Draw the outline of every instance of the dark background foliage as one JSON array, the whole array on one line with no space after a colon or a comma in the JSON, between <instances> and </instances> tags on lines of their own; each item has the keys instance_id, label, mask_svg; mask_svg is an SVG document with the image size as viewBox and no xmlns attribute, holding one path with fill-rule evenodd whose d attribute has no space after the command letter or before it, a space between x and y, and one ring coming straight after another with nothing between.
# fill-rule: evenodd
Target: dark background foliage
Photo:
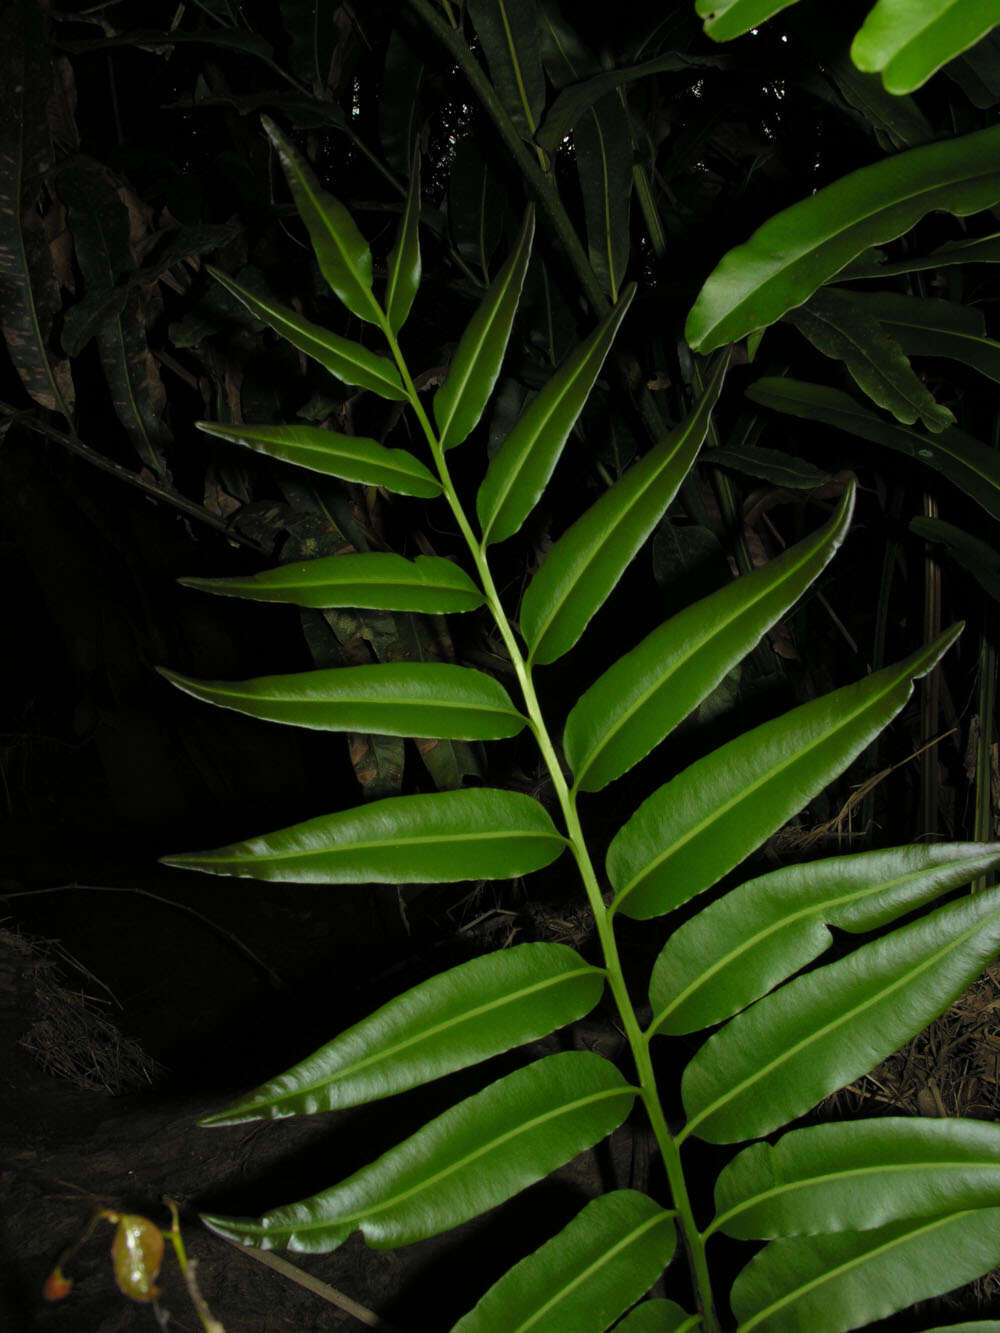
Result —
<instances>
[{"instance_id":1,"label":"dark background foliage","mask_svg":"<svg viewBox=\"0 0 1000 1333\"><path fill-rule=\"evenodd\" d=\"M23 239L23 268L4 274L6 351L0 352L0 554L7 605L0 745L0 867L7 927L61 943L121 1001L115 1022L163 1066L161 1094L212 1099L271 1073L442 960L514 938L585 938L576 901L554 873L503 895L474 884L444 891L243 887L159 870L159 854L239 838L380 795L481 782L483 757L473 746L296 733L202 706L170 689L154 666L217 679L375 660L451 660L504 671L485 627L389 614L305 612L215 600L177 587L178 576L233 574L311 555L361 550L456 554L435 506L298 474L199 432L194 423L308 421L405 445L410 427L395 407L344 387L280 343L210 279L206 261L354 339L364 332L325 291L257 118L264 110L292 134L371 240L378 265L391 247L414 151L422 157L424 282L404 341L431 386L514 236L531 186L459 70L410 5L124 1L74 13L11 0L0 82L7 87L0 192ZM552 713L663 616L766 558L823 521L849 472L860 478L859 514L847 546L820 585L665 750L620 784L601 814L610 832L640 793L725 737L903 654L958 617L969 627L934 689L924 686L900 723L762 855L772 865L790 851L856 849L925 837L996 837L995 614L989 579L940 558L908 526L916 515L942 518L992 542L997 534L971 498L908 458L826 427L759 410L741 394L758 376L787 374L851 389L841 365L819 356L787 322L770 330L753 363L733 370L713 443L730 451L698 470L575 657L543 678ZM695 392L697 370L680 337L686 313L716 259L779 208L887 152L993 123L1000 87L989 60L961 58L912 99L891 99L845 67L846 47L867 6L803 7L729 48L707 41L688 3L638 2L617 14L569 15L600 70L677 52L684 58L597 105L613 158L614 241L640 287L622 337L541 507L499 561L512 594L564 526L649 443L650 426L680 419ZM456 469L469 485L551 367L594 323L608 284L599 264L587 275L543 207L535 258L495 407ZM42 1210L14 1296L24 1328L41 1318L24 1292L88 1205L53 1197L50 1132L40 1111L29 1174ZM998 420L991 383L950 362L923 361L920 371L963 429L995 447ZM583 238L604 198L584 136L555 149L553 175L565 221ZM979 263L924 273L909 290L966 301L995 323L996 266ZM933 215L889 257L990 231L994 218ZM492 780L545 795L530 747L515 741L496 748ZM374 1283L412 1317L437 1272L411 1262ZM174 1191L187 1138L167 1139L154 1176ZM34 342L11 316L28 283L39 315ZM123 1148L107 1172L140 1170L122 1117ZM32 1090L40 1108L60 1102L44 1079ZM652 956L638 931L634 955Z\"/></svg>"}]
</instances>

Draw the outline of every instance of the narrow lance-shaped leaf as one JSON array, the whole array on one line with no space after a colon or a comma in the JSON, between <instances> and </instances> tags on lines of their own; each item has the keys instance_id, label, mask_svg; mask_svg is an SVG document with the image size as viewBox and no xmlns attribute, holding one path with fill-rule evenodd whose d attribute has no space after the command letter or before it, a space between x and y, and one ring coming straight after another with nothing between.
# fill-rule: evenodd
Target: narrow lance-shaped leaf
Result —
<instances>
[{"instance_id":1,"label":"narrow lance-shaped leaf","mask_svg":"<svg viewBox=\"0 0 1000 1333\"><path fill-rule=\"evenodd\" d=\"M589 259L595 275L612 300L616 300L628 265L630 246L629 216L633 179L633 154L627 113L618 92L608 94L584 113L573 131L574 152L583 202Z\"/></svg>"},{"instance_id":2,"label":"narrow lance-shaped leaf","mask_svg":"<svg viewBox=\"0 0 1000 1333\"><path fill-rule=\"evenodd\" d=\"M484 544L502 541L517 531L538 500L550 478L570 432L584 406L634 294L634 287L629 288L613 311L584 343L572 352L535 397L491 461L477 496L477 512L482 527Z\"/></svg>"},{"instance_id":3,"label":"narrow lance-shaped leaf","mask_svg":"<svg viewBox=\"0 0 1000 1333\"><path fill-rule=\"evenodd\" d=\"M615 1190L589 1202L563 1230L506 1273L454 1327L451 1333L493 1333L502 1328L508 1333L557 1333L571 1329L576 1333L603 1333L614 1320L652 1286L672 1257L676 1240L674 1217L645 1195L633 1190Z\"/></svg>"},{"instance_id":4,"label":"narrow lance-shaped leaf","mask_svg":"<svg viewBox=\"0 0 1000 1333\"><path fill-rule=\"evenodd\" d=\"M181 689L199 699L261 719L315 729L403 736L477 740L492 740L516 735L526 723L501 684L489 675L460 665L397 662L309 671L228 682L195 680L161 668L159 673Z\"/></svg>"},{"instance_id":5,"label":"narrow lance-shaped leaf","mask_svg":"<svg viewBox=\"0 0 1000 1333\"><path fill-rule=\"evenodd\" d=\"M419 238L420 198L420 155L415 152L410 177L410 184L403 216L395 244L389 256L385 304L389 328L394 334L399 332L409 313L418 290L421 277L421 256Z\"/></svg>"},{"instance_id":6,"label":"narrow lance-shaped leaf","mask_svg":"<svg viewBox=\"0 0 1000 1333\"><path fill-rule=\"evenodd\" d=\"M729 358L723 355L716 364L702 398L690 416L598 499L554 544L523 596L519 620L533 661L542 665L556 660L574 645L595 613L600 608L678 490L708 432L711 414L719 395Z\"/></svg>"},{"instance_id":7,"label":"narrow lance-shaped leaf","mask_svg":"<svg viewBox=\"0 0 1000 1333\"><path fill-rule=\"evenodd\" d=\"M954 426L932 437L885 420L850 396L835 389L785 378L767 377L752 384L746 392L752 401L787 414L830 425L903 454L934 469L959 488L993 517L1000 519L1000 452L984 444Z\"/></svg>"},{"instance_id":8,"label":"narrow lance-shaped leaf","mask_svg":"<svg viewBox=\"0 0 1000 1333\"><path fill-rule=\"evenodd\" d=\"M877 0L852 44L851 55L858 68L864 71L881 73L884 85L891 94L907 94L917 89L939 69L976 43L1000 22L1000 15L993 0Z\"/></svg>"},{"instance_id":9,"label":"narrow lance-shaped leaf","mask_svg":"<svg viewBox=\"0 0 1000 1333\"><path fill-rule=\"evenodd\" d=\"M454 882L478 879L513 878L541 868L557 858L566 844L541 804L522 793L486 788L386 798L359 808L314 818L278 831L212 850L164 857L163 863L181 868L254 879L304 883L389 883Z\"/></svg>"},{"instance_id":10,"label":"narrow lance-shaped leaf","mask_svg":"<svg viewBox=\"0 0 1000 1333\"><path fill-rule=\"evenodd\" d=\"M369 247L344 205L321 186L309 165L266 115L261 122L277 153L297 209L307 229L322 273L332 290L354 315L381 328L384 324L384 316L372 292L372 259Z\"/></svg>"},{"instance_id":11,"label":"narrow lance-shaped leaf","mask_svg":"<svg viewBox=\"0 0 1000 1333\"><path fill-rule=\"evenodd\" d=\"M775 1145L760 1142L744 1150L725 1167L715 1183L716 1216L710 1229L743 1239L761 1239L833 1231L870 1229L908 1218L942 1216L966 1209L1000 1206L1000 1125L970 1119L948 1118L891 1117L811 1126L786 1133Z\"/></svg>"},{"instance_id":12,"label":"narrow lance-shaped leaf","mask_svg":"<svg viewBox=\"0 0 1000 1333\"><path fill-rule=\"evenodd\" d=\"M909 1220L880 1229L773 1241L744 1268L733 1284L731 1300L742 1333L790 1333L794 1330L823 1328L823 1333L844 1333L911 1306L916 1301L936 1296L983 1275L1000 1260L1000 1207L959 1212L950 1216Z\"/></svg>"},{"instance_id":13,"label":"narrow lance-shaped leaf","mask_svg":"<svg viewBox=\"0 0 1000 1333\"><path fill-rule=\"evenodd\" d=\"M538 16L536 0L468 0L468 9L487 60L492 81L504 108L521 134L526 138L534 136L544 108L545 84L538 44Z\"/></svg>"},{"instance_id":14,"label":"narrow lance-shaped leaf","mask_svg":"<svg viewBox=\"0 0 1000 1333\"><path fill-rule=\"evenodd\" d=\"M719 1144L763 1136L811 1108L824 1096L869 1071L941 1013L971 983L1000 948L1000 889L963 897L851 953L847 957L795 979L733 1018L700 1048L685 1070L681 1088L689 1123L684 1131Z\"/></svg>"},{"instance_id":15,"label":"narrow lance-shaped leaf","mask_svg":"<svg viewBox=\"0 0 1000 1333\"><path fill-rule=\"evenodd\" d=\"M873 930L950 890L970 882L1000 862L1000 843L956 843L917 845L830 858L782 868L738 886L679 927L669 939L655 962L649 986L654 1017L648 1030L675 1034L704 1028L724 1020L818 957L833 942L829 927L855 932Z\"/></svg>"},{"instance_id":16,"label":"narrow lance-shaped leaf","mask_svg":"<svg viewBox=\"0 0 1000 1333\"><path fill-rule=\"evenodd\" d=\"M413 562L395 553L377 552L324 557L308 561L291 563L242 577L220 578L186 578L178 580L185 586L216 594L323 609L346 607L441 614L469 611L483 604L483 594L459 566L441 557L419 556Z\"/></svg>"},{"instance_id":17,"label":"narrow lance-shaped leaf","mask_svg":"<svg viewBox=\"0 0 1000 1333\"><path fill-rule=\"evenodd\" d=\"M526 943L479 957L433 977L392 1000L274 1080L249 1093L234 1106L201 1120L202 1125L219 1125L327 1111L366 1103L428 1082L544 1036L589 1012L601 996L605 975L563 944Z\"/></svg>"},{"instance_id":18,"label":"narrow lance-shaped leaf","mask_svg":"<svg viewBox=\"0 0 1000 1333\"><path fill-rule=\"evenodd\" d=\"M942 545L950 556L977 581L987 595L1000 602L1000 552L995 545L982 540L943 520L919 517L910 521L910 530L929 541Z\"/></svg>"},{"instance_id":19,"label":"narrow lance-shaped leaf","mask_svg":"<svg viewBox=\"0 0 1000 1333\"><path fill-rule=\"evenodd\" d=\"M929 430L939 431L954 423L954 414L937 403L911 366L893 331L888 331L848 292L827 288L815 293L807 304L791 312L786 318L824 355L843 361L855 382L877 405L890 411L900 421L910 425L919 418Z\"/></svg>"},{"instance_id":20,"label":"narrow lance-shaped leaf","mask_svg":"<svg viewBox=\"0 0 1000 1333\"><path fill-rule=\"evenodd\" d=\"M578 789L595 792L631 768L687 717L811 584L839 548L847 532L853 508L854 486L850 485L832 522L767 564L680 612L621 658L584 693L569 714L564 734L564 749Z\"/></svg>"},{"instance_id":21,"label":"narrow lance-shaped leaf","mask_svg":"<svg viewBox=\"0 0 1000 1333\"><path fill-rule=\"evenodd\" d=\"M900 710L910 696L914 680L930 672L961 630L960 624L907 659L799 707L736 738L696 762L652 794L621 829L608 847L607 870L615 895L613 907L643 920L667 911L708 888L751 853L852 761Z\"/></svg>"},{"instance_id":22,"label":"narrow lance-shaped leaf","mask_svg":"<svg viewBox=\"0 0 1000 1333\"><path fill-rule=\"evenodd\" d=\"M441 484L419 460L405 450L387 447L372 439L342 434L315 426L299 425L238 425L197 421L198 428L206 433L317 473L367 485L381 486L394 493L432 499L441 493Z\"/></svg>"},{"instance_id":23,"label":"narrow lance-shaped leaf","mask_svg":"<svg viewBox=\"0 0 1000 1333\"><path fill-rule=\"evenodd\" d=\"M516 246L491 285L461 339L444 382L434 395L433 408L442 448L447 449L463 442L479 420L498 377L517 308L531 251L534 228L534 211L529 207Z\"/></svg>"},{"instance_id":24,"label":"narrow lance-shaped leaf","mask_svg":"<svg viewBox=\"0 0 1000 1333\"><path fill-rule=\"evenodd\" d=\"M52 88L52 68L45 32L46 17L37 5L25 2L7 6L0 60L0 325L13 363L28 394L43 407L70 419L76 397L68 360L51 354L49 346L54 320L61 309L60 293L42 219L36 207L41 172L52 166L52 148L47 119L47 102Z\"/></svg>"},{"instance_id":25,"label":"narrow lance-shaped leaf","mask_svg":"<svg viewBox=\"0 0 1000 1333\"><path fill-rule=\"evenodd\" d=\"M1000 125L953 140L924 145L855 171L777 214L761 226L746 243L728 252L707 280L687 320L686 336L693 349L704 353L767 326L798 305L868 247L897 238L931 210L945 210L961 217L992 206L1000 199Z\"/></svg>"},{"instance_id":26,"label":"narrow lance-shaped leaf","mask_svg":"<svg viewBox=\"0 0 1000 1333\"><path fill-rule=\"evenodd\" d=\"M553 1054L510 1074L448 1110L393 1149L336 1186L310 1198L271 1211L257 1221L210 1216L202 1218L210 1228L236 1241L266 1249L280 1247L312 1253L333 1250L358 1229L372 1248L388 1249L438 1234L505 1201L607 1136L627 1115L636 1093L612 1064L591 1052L576 1051Z\"/></svg>"},{"instance_id":27,"label":"narrow lance-shaped leaf","mask_svg":"<svg viewBox=\"0 0 1000 1333\"><path fill-rule=\"evenodd\" d=\"M395 366L385 357L370 351L362 345L341 337L299 316L296 312L269 299L259 298L226 275L206 265L210 273L253 314L294 346L315 360L343 383L370 390L387 399L403 402L407 395Z\"/></svg>"}]
</instances>

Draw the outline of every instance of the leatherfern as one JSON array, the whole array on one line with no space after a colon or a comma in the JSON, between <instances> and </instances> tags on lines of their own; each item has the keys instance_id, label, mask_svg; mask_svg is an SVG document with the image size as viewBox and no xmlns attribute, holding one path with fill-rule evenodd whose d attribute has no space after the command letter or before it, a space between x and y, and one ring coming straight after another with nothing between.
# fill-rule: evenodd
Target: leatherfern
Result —
<instances>
[{"instance_id":1,"label":"leatherfern","mask_svg":"<svg viewBox=\"0 0 1000 1333\"><path fill-rule=\"evenodd\" d=\"M173 866L264 880L333 883L441 882L526 876L561 857L571 859L593 916L601 956L593 964L562 943L524 943L457 966L419 984L205 1125L347 1108L403 1091L544 1037L588 1014L608 988L630 1053L627 1070L582 1049L546 1055L490 1083L339 1184L251 1220L206 1216L209 1227L248 1245L326 1252L358 1230L378 1249L438 1234L504 1201L610 1135L640 1102L664 1163L669 1199L621 1188L590 1201L566 1228L516 1266L455 1327L461 1330L605 1330L694 1330L728 1326L727 1298L739 1330L851 1329L978 1276L1000 1260L1000 1126L966 1120L888 1119L810 1125L769 1137L903 1044L967 987L1000 947L1000 890L947 897L1000 861L1000 844L923 845L835 857L775 870L718 896L670 933L649 980L650 1021L623 976L615 918L655 919L707 893L851 762L907 702L915 680L935 668L960 626L898 663L768 721L701 758L650 794L613 837L603 868L595 862L579 801L621 777L683 721L816 579L842 543L852 515L852 486L825 526L759 569L673 616L607 670L574 702L560 738L536 695L536 673L571 650L675 495L707 436L729 353L704 366L705 390L688 417L619 478L552 546L511 618L495 584L490 548L516 533L541 496L629 306L631 289L537 394L486 468L472 513L454 486L448 457L481 420L502 364L533 243L532 213L463 336L428 415L398 338L420 284L417 181L413 182L381 301L375 296L371 250L343 206L324 191L295 149L267 124L325 278L344 305L385 339L381 356L215 274L255 315L342 380L409 406L427 445L427 463L405 451L307 426L203 426L208 431L301 467L408 496L441 497L467 546L466 567L439 557L371 553L318 559L236 579L186 580L208 592L320 608L344 606L458 615L485 607L509 655L520 697L483 672L447 664L385 664L220 683L168 675L191 695L265 719L321 729L484 741L532 732L558 804L558 823L531 795L488 787L392 797L213 850L165 858ZM682 1118L668 1119L654 1063L655 1036L711 1030L681 1078ZM689 1138L739 1146L717 1179L714 1200L693 1201L683 1148ZM717 1234L767 1243L750 1256L727 1297L713 1281L710 1240ZM687 1262L698 1308L645 1297L680 1248ZM830 926L867 939L829 961Z\"/></svg>"}]
</instances>

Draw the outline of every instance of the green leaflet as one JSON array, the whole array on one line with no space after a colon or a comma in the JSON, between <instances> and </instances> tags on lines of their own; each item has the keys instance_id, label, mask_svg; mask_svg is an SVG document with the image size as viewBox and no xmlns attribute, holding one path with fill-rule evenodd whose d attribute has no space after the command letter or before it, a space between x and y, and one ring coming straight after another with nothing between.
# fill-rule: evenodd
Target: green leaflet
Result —
<instances>
[{"instance_id":1,"label":"green leaflet","mask_svg":"<svg viewBox=\"0 0 1000 1333\"><path fill-rule=\"evenodd\" d=\"M601 997L605 972L589 965L568 946L551 943L526 943L476 958L433 977L392 1000L274 1080L249 1093L231 1108L203 1119L202 1125L221 1125L350 1107L401 1092L540 1038L589 1012Z\"/></svg>"},{"instance_id":2,"label":"green leaflet","mask_svg":"<svg viewBox=\"0 0 1000 1333\"><path fill-rule=\"evenodd\" d=\"M853 301L885 325L907 355L947 357L962 362L995 381L1000 381L1000 344L985 336L985 320L979 311L954 302L908 296L896 293L853 293Z\"/></svg>"},{"instance_id":3,"label":"green leaflet","mask_svg":"<svg viewBox=\"0 0 1000 1333\"><path fill-rule=\"evenodd\" d=\"M371 1247L384 1250L438 1234L503 1202L607 1136L627 1115L636 1094L613 1065L591 1052L572 1051L550 1055L501 1079L443 1113L398 1146L336 1186L303 1201L275 1209L257 1221L205 1216L206 1225L226 1237L265 1249L283 1247L302 1252L327 1252L360 1230Z\"/></svg>"},{"instance_id":4,"label":"green leaflet","mask_svg":"<svg viewBox=\"0 0 1000 1333\"><path fill-rule=\"evenodd\" d=\"M276 152L288 182L296 208L307 228L320 269L331 289L351 312L367 322L384 327L385 317L372 293L372 259L369 247L345 207L335 198L321 187L310 167L266 115L262 124Z\"/></svg>"},{"instance_id":5,"label":"green leaflet","mask_svg":"<svg viewBox=\"0 0 1000 1333\"><path fill-rule=\"evenodd\" d=\"M640 1304L615 1326L615 1333L692 1333L701 1328L700 1316L689 1314L673 1301L659 1298L646 1301Z\"/></svg>"},{"instance_id":6,"label":"green leaflet","mask_svg":"<svg viewBox=\"0 0 1000 1333\"><path fill-rule=\"evenodd\" d=\"M823 485L830 479L830 475L809 462L781 451L739 442L727 442L724 446L703 451L699 459L699 464L727 468L790 489L811 490Z\"/></svg>"},{"instance_id":7,"label":"green leaflet","mask_svg":"<svg viewBox=\"0 0 1000 1333\"><path fill-rule=\"evenodd\" d=\"M461 339L444 382L436 393L432 404L442 449L447 450L464 441L480 418L498 377L517 308L531 251L534 228L534 211L528 208L516 246L491 285Z\"/></svg>"},{"instance_id":8,"label":"green leaflet","mask_svg":"<svg viewBox=\"0 0 1000 1333\"><path fill-rule=\"evenodd\" d=\"M824 1333L845 1333L922 1300L950 1290L987 1272L1000 1259L1000 1207L961 1212L952 1216L910 1220L875 1230L796 1238L772 1242L743 1269L732 1286L731 1302L742 1333L796 1333L800 1330L822 1329Z\"/></svg>"},{"instance_id":9,"label":"green leaflet","mask_svg":"<svg viewBox=\"0 0 1000 1333\"><path fill-rule=\"evenodd\" d=\"M957 1324L951 1324L947 1326L936 1326L932 1329L926 1330L925 1333L1000 1333L1000 1320L988 1320L980 1321L976 1320Z\"/></svg>"},{"instance_id":10,"label":"green leaflet","mask_svg":"<svg viewBox=\"0 0 1000 1333\"><path fill-rule=\"evenodd\" d=\"M909 526L911 531L929 541L943 545L948 554L978 582L986 594L1000 602L1000 553L995 545L984 541L942 520L919 517L911 520Z\"/></svg>"},{"instance_id":11,"label":"green leaflet","mask_svg":"<svg viewBox=\"0 0 1000 1333\"><path fill-rule=\"evenodd\" d=\"M868 280L923 271L931 271L960 264L981 262L990 263L1000 262L1000 232L989 236L945 244L923 257L915 256L887 264L880 262L884 252L876 251L860 256L856 263L850 265L837 276L838 280Z\"/></svg>"},{"instance_id":12,"label":"green leaflet","mask_svg":"<svg viewBox=\"0 0 1000 1333\"><path fill-rule=\"evenodd\" d=\"M850 485L832 522L767 564L680 612L645 638L637 647L623 656L584 693L569 714L563 738L566 757L580 790L597 791L624 773L648 753L701 702L804 592L841 546L853 512L854 486Z\"/></svg>"},{"instance_id":13,"label":"green leaflet","mask_svg":"<svg viewBox=\"0 0 1000 1333\"><path fill-rule=\"evenodd\" d=\"M728 355L718 359L703 395L692 414L638 462L582 515L554 544L526 590L521 604L520 623L533 663L544 664L554 661L575 644L595 613L600 608L678 490L708 432L712 409L717 401L728 364Z\"/></svg>"},{"instance_id":14,"label":"green leaflet","mask_svg":"<svg viewBox=\"0 0 1000 1333\"><path fill-rule=\"evenodd\" d=\"M441 485L424 464L403 449L388 448L371 439L345 435L318 427L302 425L233 425L209 422L196 422L198 428L204 432L315 472L366 485L379 485L394 493L432 499L441 493Z\"/></svg>"},{"instance_id":15,"label":"green leaflet","mask_svg":"<svg viewBox=\"0 0 1000 1333\"><path fill-rule=\"evenodd\" d=\"M649 1030L675 1034L706 1028L731 1016L819 956L831 944L830 926L857 933L878 928L951 889L968 883L1000 862L1000 844L954 843L917 845L830 858L783 868L738 886L678 928L669 939L655 962L650 983L650 999L654 1015Z\"/></svg>"},{"instance_id":16,"label":"green leaflet","mask_svg":"<svg viewBox=\"0 0 1000 1333\"><path fill-rule=\"evenodd\" d=\"M370 390L387 399L401 401L408 397L395 367L387 358L370 351L362 345L341 337L299 316L292 310L273 301L260 299L219 271L206 265L207 271L251 312L294 346L318 362L343 383Z\"/></svg>"},{"instance_id":17,"label":"green leaflet","mask_svg":"<svg viewBox=\"0 0 1000 1333\"><path fill-rule=\"evenodd\" d=\"M715 1187L716 1218L709 1229L747 1240L849 1230L867 1230L905 1219L938 1217L968 1209L1000 1206L1000 1125L969 1119L888 1118L811 1126L786 1133L775 1145L757 1143L744 1150L721 1171Z\"/></svg>"},{"instance_id":18,"label":"green leaflet","mask_svg":"<svg viewBox=\"0 0 1000 1333\"><path fill-rule=\"evenodd\" d=\"M538 14L536 0L468 0L468 9L487 60L493 85L510 119L524 138L529 139L534 136L545 105L545 84L538 44Z\"/></svg>"},{"instance_id":19,"label":"green leaflet","mask_svg":"<svg viewBox=\"0 0 1000 1333\"><path fill-rule=\"evenodd\" d=\"M794 4L798 0L696 0L695 8L698 15L705 20L704 29L707 35L719 42L729 41L759 26L778 13Z\"/></svg>"},{"instance_id":20,"label":"green leaflet","mask_svg":"<svg viewBox=\"0 0 1000 1333\"><path fill-rule=\"evenodd\" d=\"M704 353L767 326L798 305L868 247L899 237L928 212L942 209L961 217L992 206L1000 199L1000 125L952 140L924 145L855 171L767 220L745 244L730 251L707 279L687 320L686 337L693 350Z\"/></svg>"},{"instance_id":21,"label":"green leaflet","mask_svg":"<svg viewBox=\"0 0 1000 1333\"><path fill-rule=\"evenodd\" d=\"M453 1333L526 1333L529 1329L539 1333L603 1333L617 1317L649 1289L672 1258L676 1239L675 1218L644 1194L630 1189L615 1190L589 1202L562 1231L512 1268L483 1296L474 1309L454 1326Z\"/></svg>"},{"instance_id":22,"label":"green leaflet","mask_svg":"<svg viewBox=\"0 0 1000 1333\"><path fill-rule=\"evenodd\" d=\"M684 1130L712 1142L732 1142L764 1135L809 1109L825 1095L867 1072L941 1013L975 978L1000 947L1000 889L963 897L857 950L841 960L798 977L732 1019L700 1048L685 1070L681 1087L689 1122Z\"/></svg>"},{"instance_id":23,"label":"green leaflet","mask_svg":"<svg viewBox=\"0 0 1000 1333\"><path fill-rule=\"evenodd\" d=\"M815 293L806 304L785 316L822 354L842 361L859 387L879 406L887 409L900 421L910 425L919 418L928 429L938 432L955 423L953 412L937 403L912 368L893 330L888 331L849 292L827 287Z\"/></svg>"},{"instance_id":24,"label":"green leaflet","mask_svg":"<svg viewBox=\"0 0 1000 1333\"><path fill-rule=\"evenodd\" d=\"M1000 22L995 0L877 0L852 44L851 55L858 68L867 72L880 72L885 87L891 94L907 94L917 89L941 67L976 43Z\"/></svg>"},{"instance_id":25,"label":"green leaflet","mask_svg":"<svg viewBox=\"0 0 1000 1333\"><path fill-rule=\"evenodd\" d=\"M932 437L885 420L850 396L835 389L785 378L762 378L745 391L752 401L784 413L830 425L884 446L926 464L962 490L992 516L1000 520L1000 453L953 426Z\"/></svg>"},{"instance_id":26,"label":"green leaflet","mask_svg":"<svg viewBox=\"0 0 1000 1333\"><path fill-rule=\"evenodd\" d=\"M393 334L398 333L407 318L419 288L422 270L419 237L420 197L420 156L415 153L410 176L410 184L403 216L395 244L389 255L385 305L388 325Z\"/></svg>"},{"instance_id":27,"label":"green leaflet","mask_svg":"<svg viewBox=\"0 0 1000 1333\"><path fill-rule=\"evenodd\" d=\"M752 852L838 774L886 726L910 697L914 680L929 672L961 631L961 624L903 661L799 707L732 740L691 765L648 797L612 840L607 857L607 872L615 894L612 906L639 920L662 914L708 888Z\"/></svg>"},{"instance_id":28,"label":"green leaflet","mask_svg":"<svg viewBox=\"0 0 1000 1333\"><path fill-rule=\"evenodd\" d=\"M565 359L527 408L492 459L477 496L477 512L483 532L483 545L499 542L514 534L537 502L549 480L571 430L581 412L636 289L632 285L594 333Z\"/></svg>"},{"instance_id":29,"label":"green leaflet","mask_svg":"<svg viewBox=\"0 0 1000 1333\"><path fill-rule=\"evenodd\" d=\"M309 561L292 563L246 576L226 578L186 578L178 580L185 586L216 594L323 609L346 607L442 614L473 610L484 603L483 594L459 566L442 557L418 556L413 562L395 553L376 552L323 557Z\"/></svg>"},{"instance_id":30,"label":"green leaflet","mask_svg":"<svg viewBox=\"0 0 1000 1333\"><path fill-rule=\"evenodd\" d=\"M315 729L443 739L490 740L513 736L527 724L497 680L481 672L449 663L407 663L397 662L316 670L230 682L194 680L159 667L160 675L196 698L262 719Z\"/></svg>"},{"instance_id":31,"label":"green leaflet","mask_svg":"<svg viewBox=\"0 0 1000 1333\"><path fill-rule=\"evenodd\" d=\"M391 883L458 882L468 879L517 877L555 861L566 844L542 806L525 794L485 788L386 798L358 808L314 818L284 829L215 850L162 857L163 864L217 874L282 882L315 883Z\"/></svg>"}]
</instances>

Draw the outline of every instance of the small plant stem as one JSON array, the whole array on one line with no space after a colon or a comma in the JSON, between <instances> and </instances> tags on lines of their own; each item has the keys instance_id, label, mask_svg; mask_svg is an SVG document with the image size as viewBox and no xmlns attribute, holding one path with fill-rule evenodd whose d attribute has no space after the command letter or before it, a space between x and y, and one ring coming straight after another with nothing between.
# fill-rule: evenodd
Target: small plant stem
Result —
<instances>
[{"instance_id":1,"label":"small plant stem","mask_svg":"<svg viewBox=\"0 0 1000 1333\"><path fill-rule=\"evenodd\" d=\"M477 539L452 482L440 441L419 398L395 336L386 328L387 337L415 413L431 449L447 501L473 559L492 616L505 645L521 689L530 726L549 773L563 816L569 845L578 867L598 933L609 983L634 1060L640 1093L663 1159L680 1230L694 1280L704 1333L719 1333L705 1251L705 1241L694 1220L678 1146L668 1128L660 1101L646 1037L641 1028L625 980L615 934L579 819L574 794L569 787L549 732L536 694L530 668L504 610L486 556L485 544Z\"/></svg>"}]
</instances>

